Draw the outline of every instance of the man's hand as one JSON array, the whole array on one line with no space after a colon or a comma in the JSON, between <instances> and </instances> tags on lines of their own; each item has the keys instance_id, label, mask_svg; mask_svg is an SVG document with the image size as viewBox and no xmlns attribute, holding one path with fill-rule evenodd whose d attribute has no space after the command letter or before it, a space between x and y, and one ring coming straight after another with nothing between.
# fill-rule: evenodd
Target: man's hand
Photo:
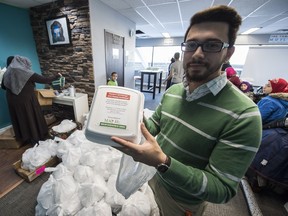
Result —
<instances>
[{"instance_id":1,"label":"man's hand","mask_svg":"<svg viewBox=\"0 0 288 216\"><path fill-rule=\"evenodd\" d=\"M122 146L123 147L116 147L118 150L128 155L132 156L135 161L138 161L148 165L151 166L157 167L158 164L163 163L165 162L166 158L166 156L160 147L156 140L149 132L143 123L141 125L141 131L146 140L145 140L143 144L136 144L118 137L111 137L112 140Z\"/></svg>"}]
</instances>

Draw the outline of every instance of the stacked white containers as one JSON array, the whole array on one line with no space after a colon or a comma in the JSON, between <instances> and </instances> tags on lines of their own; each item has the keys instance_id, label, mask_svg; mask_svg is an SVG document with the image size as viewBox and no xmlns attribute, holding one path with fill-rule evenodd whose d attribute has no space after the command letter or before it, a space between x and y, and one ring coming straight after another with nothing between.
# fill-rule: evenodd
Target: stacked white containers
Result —
<instances>
[{"instance_id":1,"label":"stacked white containers","mask_svg":"<svg viewBox=\"0 0 288 216\"><path fill-rule=\"evenodd\" d=\"M123 87L113 86L99 86L95 93L91 107L90 112L85 131L86 138L91 141L96 143L119 147L120 145L116 143L111 140L111 136L117 136L135 143L139 144L141 140L141 136L140 125L143 119L144 99L144 95L139 91Z\"/></svg>"}]
</instances>

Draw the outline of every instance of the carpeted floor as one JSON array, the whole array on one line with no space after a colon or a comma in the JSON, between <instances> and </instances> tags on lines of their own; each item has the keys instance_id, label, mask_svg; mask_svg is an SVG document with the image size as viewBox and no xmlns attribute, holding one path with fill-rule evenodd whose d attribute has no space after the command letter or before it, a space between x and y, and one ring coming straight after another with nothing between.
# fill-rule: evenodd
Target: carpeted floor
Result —
<instances>
[{"instance_id":1,"label":"carpeted floor","mask_svg":"<svg viewBox=\"0 0 288 216\"><path fill-rule=\"evenodd\" d=\"M250 216L248 205L247 205L245 197L241 188L239 188L238 191L237 195L228 202L229 203L223 204L216 204L210 203L208 204L203 216Z\"/></svg>"},{"instance_id":2,"label":"carpeted floor","mask_svg":"<svg viewBox=\"0 0 288 216\"><path fill-rule=\"evenodd\" d=\"M3 216L31 216L35 215L35 208L37 204L37 196L43 183L47 181L50 174L51 173L44 173L44 174L35 179L33 182L29 183L25 181L22 183L16 188L0 199L0 215Z\"/></svg>"}]
</instances>

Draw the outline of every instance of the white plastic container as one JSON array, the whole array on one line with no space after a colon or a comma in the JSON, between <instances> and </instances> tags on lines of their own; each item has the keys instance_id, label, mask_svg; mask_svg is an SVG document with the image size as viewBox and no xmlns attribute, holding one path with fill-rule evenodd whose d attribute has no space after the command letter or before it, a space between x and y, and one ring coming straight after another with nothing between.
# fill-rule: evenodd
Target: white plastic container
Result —
<instances>
[{"instance_id":1,"label":"white plastic container","mask_svg":"<svg viewBox=\"0 0 288 216\"><path fill-rule=\"evenodd\" d=\"M140 124L143 120L144 98L144 94L136 90L128 88L116 86L108 86L99 86L95 93L91 107L86 129L85 130L85 135L88 140L98 143L112 146L119 147L120 145L111 140L111 136L117 136L135 143L139 144L141 140L141 135Z\"/></svg>"},{"instance_id":2,"label":"white plastic container","mask_svg":"<svg viewBox=\"0 0 288 216\"><path fill-rule=\"evenodd\" d=\"M74 86L70 86L69 89L69 96L74 97L75 97L75 87Z\"/></svg>"}]
</instances>

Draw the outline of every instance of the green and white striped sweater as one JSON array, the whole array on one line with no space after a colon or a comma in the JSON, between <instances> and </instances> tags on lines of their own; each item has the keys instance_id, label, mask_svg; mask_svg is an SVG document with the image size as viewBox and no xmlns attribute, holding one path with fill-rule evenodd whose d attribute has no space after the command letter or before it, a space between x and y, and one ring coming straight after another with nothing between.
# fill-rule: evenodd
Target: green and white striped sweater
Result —
<instances>
[{"instance_id":1,"label":"green and white striped sweater","mask_svg":"<svg viewBox=\"0 0 288 216\"><path fill-rule=\"evenodd\" d=\"M186 94L183 84L174 85L167 90L152 117L145 122L146 126L152 135L157 136L157 141L165 153L171 157L171 165L169 170L163 174L157 174L157 178L164 186L175 200L186 203L197 204L204 200L215 203L224 203L228 201L236 194L239 183L253 159L257 151L260 144L262 132L261 117L258 109L254 102L237 89L228 81L224 88L215 96L210 93L194 101L189 102L185 100Z\"/></svg>"}]
</instances>

